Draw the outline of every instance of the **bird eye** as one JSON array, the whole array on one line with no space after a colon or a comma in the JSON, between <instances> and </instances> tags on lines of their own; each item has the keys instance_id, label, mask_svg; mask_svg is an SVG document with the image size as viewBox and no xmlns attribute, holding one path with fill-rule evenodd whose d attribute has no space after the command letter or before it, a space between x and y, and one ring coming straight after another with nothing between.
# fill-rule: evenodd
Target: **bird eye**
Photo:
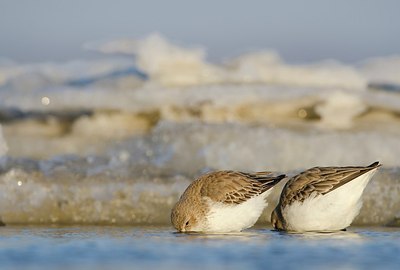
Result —
<instances>
[{"instance_id":1,"label":"bird eye","mask_svg":"<svg viewBox=\"0 0 400 270\"><path fill-rule=\"evenodd\" d=\"M189 225L189 221L188 220L185 224L185 226L188 226Z\"/></svg>"}]
</instances>

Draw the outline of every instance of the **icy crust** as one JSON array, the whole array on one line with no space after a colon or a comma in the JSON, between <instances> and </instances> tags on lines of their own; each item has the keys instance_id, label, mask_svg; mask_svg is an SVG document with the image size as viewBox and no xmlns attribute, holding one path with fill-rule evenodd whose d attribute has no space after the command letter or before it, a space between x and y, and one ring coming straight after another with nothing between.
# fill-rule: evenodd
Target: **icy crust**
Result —
<instances>
[{"instance_id":1,"label":"icy crust","mask_svg":"<svg viewBox=\"0 0 400 270\"><path fill-rule=\"evenodd\" d=\"M396 221L398 221L400 217L400 176L399 178L400 169L398 168L386 169L382 169L379 173L369 184L366 189L366 195L363 200L363 208L361 214L355 221L358 224L386 224L392 226L396 226ZM400 224L397 224L398 227Z\"/></svg>"},{"instance_id":2,"label":"icy crust","mask_svg":"<svg viewBox=\"0 0 400 270\"><path fill-rule=\"evenodd\" d=\"M30 176L17 171L13 171L3 177L4 181L1 189L8 193L2 196L1 216L4 223L8 224L17 223L35 223L74 224L164 224L168 223L168 213L176 196L162 194L156 190L169 190L173 187L166 185L157 185L146 182L132 183L110 181L103 183L96 180L85 179L85 182L73 185L67 184L41 182L37 183ZM8 183L11 176L16 176L21 185ZM145 187L148 190L142 191Z\"/></svg>"},{"instance_id":3,"label":"icy crust","mask_svg":"<svg viewBox=\"0 0 400 270\"><path fill-rule=\"evenodd\" d=\"M286 171L301 168L308 168L316 165L323 166L345 166L351 164L369 164L377 159L388 167L398 167L398 153L400 153L399 135L395 133L372 131L329 131L310 129L291 129L271 127L232 124L218 125L197 123L191 123L178 125L165 122L158 125L142 144L135 140L120 144L120 149L139 156L147 153L150 160L165 168L174 168L179 171L191 174L204 168L247 170L263 170Z\"/></svg>"},{"instance_id":4,"label":"icy crust","mask_svg":"<svg viewBox=\"0 0 400 270\"><path fill-rule=\"evenodd\" d=\"M153 168L140 169L140 166L130 166L118 164L117 169L108 158L93 157L85 159L79 158L65 157L62 162L56 160L41 162L37 162L30 160L11 160L3 161L3 169L0 175L0 214L2 222L6 224L155 224L170 224L170 209L190 182L196 176L169 176L161 173L154 167L157 176L151 172ZM400 168L390 169L382 168L376 175L367 188L363 196L364 200L364 205L360 214L353 224L359 225L385 225L390 224L400 216ZM268 223L272 204L263 214L259 222L263 224Z\"/></svg>"},{"instance_id":5,"label":"icy crust","mask_svg":"<svg viewBox=\"0 0 400 270\"><path fill-rule=\"evenodd\" d=\"M274 170L291 170L319 165L334 165L367 164L377 160L390 167L399 166L398 154L400 150L399 138L400 132L397 124L392 130L376 125L371 128L368 124L366 128L361 127L355 130L330 130L315 128L312 123L286 128L270 124L205 123L200 121L182 122L161 121L152 128L149 132L132 136L119 138L114 134L110 134L115 127L115 123L109 123L106 127L110 128L107 134L101 134L103 129L93 129L93 125L86 126L84 130L74 133L69 133L63 136L55 135L44 136L32 134L28 136L24 134L17 135L15 129L6 131L10 156L47 159L53 156L68 153L81 156L110 154L111 156L126 159L132 162L141 162L154 164L170 170L192 174L206 167L224 169L257 170L263 170L267 167ZM25 133L30 131L26 128L21 130Z\"/></svg>"},{"instance_id":6,"label":"icy crust","mask_svg":"<svg viewBox=\"0 0 400 270\"><path fill-rule=\"evenodd\" d=\"M398 124L393 125L397 120L393 120L387 125L365 121L365 126L361 124L358 128L347 130L336 130L319 128L319 122L313 121L295 124L288 127L280 126L275 123L227 123L223 120L232 115L223 111L214 113L220 113L221 121L212 123L205 123L201 120L161 121L156 124L147 132L135 133L128 128L125 132L122 128L136 123L129 121L122 125L115 117L106 117L101 121L93 123L87 118L78 121L67 129L68 133L61 133L43 125L25 123L19 127L6 125L4 131L9 147L9 156L47 159L57 155L72 154L81 156L96 155L104 155L107 151L112 152L112 156L118 157L120 153L133 161L145 159L146 162L157 162L168 168L185 171L191 174L205 167L250 170L263 170L266 166L276 170L291 170L318 165L343 165L364 163L368 164L375 160L379 160L387 166L399 166L398 154L400 150L399 138L400 129ZM141 129L147 126L140 126L140 121L135 124ZM114 121L105 121L108 118Z\"/></svg>"},{"instance_id":7,"label":"icy crust","mask_svg":"<svg viewBox=\"0 0 400 270\"><path fill-rule=\"evenodd\" d=\"M385 166L377 172L367 189L364 197L365 205L355 223L364 225L392 223L400 214L400 172L397 153L399 153L398 135L389 133L367 132L331 132L311 130L295 130L269 127L232 124L219 125L196 123L180 124L165 122L157 125L150 133L121 140L114 143L97 155L60 155L50 159L37 161L33 159L4 157L0 161L0 216L5 223L71 223L94 224L168 224L170 209L181 193L195 177L207 171L228 169L248 171L268 170L291 173L294 169L328 165L367 165L378 159ZM273 204L265 211L261 221L268 220ZM279 196L279 189L275 195L275 203Z\"/></svg>"},{"instance_id":8,"label":"icy crust","mask_svg":"<svg viewBox=\"0 0 400 270\"><path fill-rule=\"evenodd\" d=\"M216 86L201 86L182 89L174 88L166 89L158 88L118 89L110 90L102 87L81 89L78 91L70 87L66 87L25 91L0 91L0 109L6 112L12 110L28 112L66 113L70 112L91 111L121 113L121 115L128 113L144 114L155 113L160 120L189 121L197 119L212 123L225 121L232 122L254 122L258 123L278 121L284 122L291 118L301 118L318 117L321 121L321 126L328 128L346 129L351 128L358 117L373 110L379 110L393 116L393 121L400 113L400 94L376 91L365 91L359 92L336 89L323 89L286 87L259 85L228 85ZM310 108L313 115L307 113Z\"/></svg>"},{"instance_id":9,"label":"icy crust","mask_svg":"<svg viewBox=\"0 0 400 270\"><path fill-rule=\"evenodd\" d=\"M116 174L106 168L109 165L102 165L102 161L98 164L91 164L83 159L76 158L60 164L54 161L50 161L46 164L40 164L33 161L18 161L19 165L14 168L2 173L0 177L0 212L1 220L7 224L46 224L50 223L59 224L167 224L170 210L178 195L188 183L187 179L179 176L171 177L146 177L133 174L129 177ZM51 166L47 168L39 169L43 166Z\"/></svg>"},{"instance_id":10,"label":"icy crust","mask_svg":"<svg viewBox=\"0 0 400 270\"><path fill-rule=\"evenodd\" d=\"M0 158L6 154L8 149L6 142L3 136L1 123L0 125Z\"/></svg>"}]
</instances>

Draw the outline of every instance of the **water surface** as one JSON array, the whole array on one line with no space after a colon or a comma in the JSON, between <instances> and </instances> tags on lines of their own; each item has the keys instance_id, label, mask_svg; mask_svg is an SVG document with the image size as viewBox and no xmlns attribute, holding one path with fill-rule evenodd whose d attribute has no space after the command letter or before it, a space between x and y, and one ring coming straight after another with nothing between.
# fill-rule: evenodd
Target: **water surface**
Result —
<instances>
[{"instance_id":1,"label":"water surface","mask_svg":"<svg viewBox=\"0 0 400 270\"><path fill-rule=\"evenodd\" d=\"M86 226L62 227L8 226L0 228L0 259L3 269L145 269L266 269L376 269L398 269L400 262L400 229L379 227L367 228L360 227L350 228L347 232L324 233L290 234L272 231L264 228L257 228L234 234L177 234L169 227L138 227Z\"/></svg>"}]
</instances>

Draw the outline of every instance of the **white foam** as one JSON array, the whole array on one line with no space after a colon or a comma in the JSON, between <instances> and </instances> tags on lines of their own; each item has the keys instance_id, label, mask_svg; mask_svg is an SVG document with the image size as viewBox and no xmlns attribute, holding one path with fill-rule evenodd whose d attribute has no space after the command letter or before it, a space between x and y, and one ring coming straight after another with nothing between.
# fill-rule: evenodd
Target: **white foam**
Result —
<instances>
[{"instance_id":1,"label":"white foam","mask_svg":"<svg viewBox=\"0 0 400 270\"><path fill-rule=\"evenodd\" d=\"M140 40L131 40L127 39L110 41L103 44L86 46L104 53L116 53L131 54L135 56L136 63L137 67L147 74L150 78L149 83L154 83L166 86L175 86L182 87L194 85L216 83L222 82L221 74L222 70L216 66L206 62L204 49L200 48L188 48L180 47L169 42L158 34L152 34L145 38Z\"/></svg>"},{"instance_id":2,"label":"white foam","mask_svg":"<svg viewBox=\"0 0 400 270\"><path fill-rule=\"evenodd\" d=\"M41 110L60 111L67 110L96 109L130 111L147 111L170 106L175 106L183 108L188 108L202 104L214 107L228 107L233 108L237 106L251 105L259 103L272 104L282 104L289 101L292 111L302 106L312 106L316 103L328 100L337 95L338 88L329 89L298 87L291 87L260 85L235 85L229 84L227 85L207 85L185 88L184 90L179 88L151 87L147 86L134 89L130 88L110 88L100 85L83 86L78 88L70 86L54 86L50 88L42 88L29 90L5 89L0 92L0 105L28 110ZM345 91L348 96L372 106L395 111L400 111L400 95L374 91ZM42 101L43 96L49 98L50 102L46 107ZM353 115L350 109L345 111ZM364 106L358 102L357 107ZM289 108L285 106L280 108Z\"/></svg>"},{"instance_id":3,"label":"white foam","mask_svg":"<svg viewBox=\"0 0 400 270\"><path fill-rule=\"evenodd\" d=\"M0 106L29 110L53 111L76 110L115 110L140 112L154 110L160 110L167 119L172 120L174 107L187 108L204 104L204 113L210 122L237 120L236 110L240 107L250 107L256 103L275 104L277 108L288 112L297 110L304 105L312 107L321 102L317 112L324 122L322 126L338 128L351 128L355 117L371 107L390 110L396 113L400 111L400 96L388 93L365 91L367 80L355 68L332 61L303 65L293 65L285 63L276 53L269 51L256 52L242 55L223 64L215 64L207 62L204 49L182 47L171 43L159 35L155 34L141 40L129 40L115 41L96 46L99 51L111 53L123 52L135 55L135 58L110 57L98 60L82 60L63 63L18 64L10 62L0 63ZM132 73L109 76L117 72L135 68L134 62L150 78ZM218 118L214 111L227 107L234 112L227 118ZM335 119L340 108L340 118ZM291 101L282 106L282 101ZM347 105L342 105L345 100Z\"/></svg>"},{"instance_id":4,"label":"white foam","mask_svg":"<svg viewBox=\"0 0 400 270\"><path fill-rule=\"evenodd\" d=\"M355 94L341 91L333 91L333 93L330 93L325 96L324 101L316 106L316 111L321 118L321 126L329 128L346 129L351 127L353 123L353 119L359 115L367 110L367 105L362 100L360 96Z\"/></svg>"},{"instance_id":5,"label":"white foam","mask_svg":"<svg viewBox=\"0 0 400 270\"><path fill-rule=\"evenodd\" d=\"M282 61L277 53L269 51L262 51L243 55L228 63L231 67L230 80L240 83L266 83L270 84L303 86L328 88L337 87L348 89L365 89L367 81L353 68L332 60L306 65L293 65L287 64Z\"/></svg>"},{"instance_id":6,"label":"white foam","mask_svg":"<svg viewBox=\"0 0 400 270\"><path fill-rule=\"evenodd\" d=\"M155 34L137 42L136 53L136 63L139 68L149 75L151 79L163 85L172 86L183 86L216 83L221 81L219 74L221 70L215 66L210 64L205 61L205 53L203 49L199 48L185 48L179 47L168 42L159 35Z\"/></svg>"},{"instance_id":7,"label":"white foam","mask_svg":"<svg viewBox=\"0 0 400 270\"><path fill-rule=\"evenodd\" d=\"M186 48L171 43L159 34L153 34L141 40L133 40L125 39L112 41L101 44L93 44L85 46L106 53L115 53L131 54L135 56L137 66L150 76L152 81L166 86L178 86L183 87L191 85L230 83L260 83L284 85L318 87L337 87L349 89L364 89L367 83L365 79L356 69L333 60L305 65L291 65L283 62L277 53L269 51L261 51L242 55L233 60L229 60L224 64L217 64L206 61L205 49L199 48Z\"/></svg>"}]
</instances>

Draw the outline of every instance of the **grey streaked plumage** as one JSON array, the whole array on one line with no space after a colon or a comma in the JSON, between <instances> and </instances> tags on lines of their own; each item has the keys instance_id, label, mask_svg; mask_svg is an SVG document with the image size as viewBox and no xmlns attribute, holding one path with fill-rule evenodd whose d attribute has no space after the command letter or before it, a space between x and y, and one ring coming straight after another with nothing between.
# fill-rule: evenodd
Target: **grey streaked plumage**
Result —
<instances>
[{"instance_id":1,"label":"grey streaked plumage","mask_svg":"<svg viewBox=\"0 0 400 270\"><path fill-rule=\"evenodd\" d=\"M287 228L287 223L288 223L283 214L284 210L289 207L295 202L303 202L312 196L316 197L325 195L337 189L364 174L381 166L378 161L368 166L327 167L315 167L307 170L293 177L287 182L282 191L279 202L277 206L271 215L271 221L275 229L286 230Z\"/></svg>"}]
</instances>

